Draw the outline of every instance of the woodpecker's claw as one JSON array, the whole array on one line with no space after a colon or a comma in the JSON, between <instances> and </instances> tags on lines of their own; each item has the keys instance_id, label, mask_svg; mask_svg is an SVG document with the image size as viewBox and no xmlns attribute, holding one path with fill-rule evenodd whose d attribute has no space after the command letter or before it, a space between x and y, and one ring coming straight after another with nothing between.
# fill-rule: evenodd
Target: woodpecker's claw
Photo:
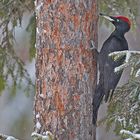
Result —
<instances>
[{"instance_id":1,"label":"woodpecker's claw","mask_svg":"<svg viewBox=\"0 0 140 140\"><path fill-rule=\"evenodd\" d=\"M91 40L90 50L91 48L91 50L96 49L95 45L93 40Z\"/></svg>"}]
</instances>

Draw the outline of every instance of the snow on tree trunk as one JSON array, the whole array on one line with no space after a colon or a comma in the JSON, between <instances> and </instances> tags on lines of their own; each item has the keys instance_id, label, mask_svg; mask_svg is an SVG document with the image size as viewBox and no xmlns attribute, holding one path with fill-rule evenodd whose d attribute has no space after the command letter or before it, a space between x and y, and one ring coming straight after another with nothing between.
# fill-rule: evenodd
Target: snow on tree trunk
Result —
<instances>
[{"instance_id":1,"label":"snow on tree trunk","mask_svg":"<svg viewBox=\"0 0 140 140\"><path fill-rule=\"evenodd\" d=\"M35 131L41 134L45 133L46 131L50 131L55 137L55 139L64 140L95 140L95 129L92 123L92 97L93 97L96 80L96 60L94 51L90 49L91 40L94 40L96 47L97 45L97 9L96 0L36 0L35 5L36 3L37 32L36 45L37 49L36 68L36 91L34 108L35 118L34 117L35 125Z\"/></svg>"}]
</instances>

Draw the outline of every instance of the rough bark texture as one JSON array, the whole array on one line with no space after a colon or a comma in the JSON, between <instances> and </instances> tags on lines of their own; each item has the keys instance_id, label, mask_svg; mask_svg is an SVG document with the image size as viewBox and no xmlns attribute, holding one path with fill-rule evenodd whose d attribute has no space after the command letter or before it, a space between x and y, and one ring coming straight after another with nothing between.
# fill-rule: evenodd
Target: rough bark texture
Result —
<instances>
[{"instance_id":1,"label":"rough bark texture","mask_svg":"<svg viewBox=\"0 0 140 140\"><path fill-rule=\"evenodd\" d=\"M37 49L36 70L36 90L34 112L35 110L35 130L39 133L43 134L43 132L50 131L57 139L62 140L94 140L95 132L93 128L92 121L92 99L94 92L94 88L96 80L96 61L94 56L94 52L90 48L90 41L94 40L97 46L97 10L96 0L36 0L37 26L37 41L36 45Z\"/></svg>"}]
</instances>

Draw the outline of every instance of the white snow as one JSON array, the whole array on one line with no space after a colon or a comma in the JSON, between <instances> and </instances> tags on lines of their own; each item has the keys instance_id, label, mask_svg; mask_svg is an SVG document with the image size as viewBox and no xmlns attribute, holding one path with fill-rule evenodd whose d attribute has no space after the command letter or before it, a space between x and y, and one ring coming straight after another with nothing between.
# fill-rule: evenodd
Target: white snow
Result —
<instances>
[{"instance_id":1,"label":"white snow","mask_svg":"<svg viewBox=\"0 0 140 140\"><path fill-rule=\"evenodd\" d=\"M39 30L40 29L36 28L36 31L39 35Z\"/></svg>"},{"instance_id":2,"label":"white snow","mask_svg":"<svg viewBox=\"0 0 140 140\"><path fill-rule=\"evenodd\" d=\"M120 132L120 134L128 134L129 135L133 138L140 140L140 134L135 134L130 131L122 129Z\"/></svg>"},{"instance_id":3,"label":"white snow","mask_svg":"<svg viewBox=\"0 0 140 140\"><path fill-rule=\"evenodd\" d=\"M136 73L135 77L136 77L140 76L140 68Z\"/></svg>"},{"instance_id":4,"label":"white snow","mask_svg":"<svg viewBox=\"0 0 140 140\"><path fill-rule=\"evenodd\" d=\"M39 112L36 116L36 118L37 120L40 116Z\"/></svg>"},{"instance_id":5,"label":"white snow","mask_svg":"<svg viewBox=\"0 0 140 140\"><path fill-rule=\"evenodd\" d=\"M37 121L36 126L37 129L40 129L41 127L41 125L39 121Z\"/></svg>"},{"instance_id":6,"label":"white snow","mask_svg":"<svg viewBox=\"0 0 140 140\"><path fill-rule=\"evenodd\" d=\"M129 66L130 65L132 64L128 64L131 62L131 56L134 55L140 55L140 51L131 51L125 50L127 51L117 51L109 54L109 56L115 57L114 58L114 60L116 60L120 57L126 55L125 63L117 67L116 67L114 71L116 72L120 71L125 68ZM140 74L140 68L137 72L135 77L138 77ZM133 70L133 67L132 66L131 71L132 69L131 74Z\"/></svg>"},{"instance_id":7,"label":"white snow","mask_svg":"<svg viewBox=\"0 0 140 140\"><path fill-rule=\"evenodd\" d=\"M12 136L9 136L5 139L8 140L18 140Z\"/></svg>"},{"instance_id":8,"label":"white snow","mask_svg":"<svg viewBox=\"0 0 140 140\"><path fill-rule=\"evenodd\" d=\"M135 140L132 138L126 138L128 139L124 139L127 140Z\"/></svg>"},{"instance_id":9,"label":"white snow","mask_svg":"<svg viewBox=\"0 0 140 140\"><path fill-rule=\"evenodd\" d=\"M126 54L126 58L125 61L126 63L129 62L130 56L131 58L131 52L128 51Z\"/></svg>"},{"instance_id":10,"label":"white snow","mask_svg":"<svg viewBox=\"0 0 140 140\"><path fill-rule=\"evenodd\" d=\"M42 135L35 132L34 132L30 135L35 138L37 138L43 140L49 140L53 138L53 136L51 132L47 131L46 134L47 135Z\"/></svg>"},{"instance_id":11,"label":"white snow","mask_svg":"<svg viewBox=\"0 0 140 140\"><path fill-rule=\"evenodd\" d=\"M45 33L47 33L47 31L45 30L42 31Z\"/></svg>"},{"instance_id":12,"label":"white snow","mask_svg":"<svg viewBox=\"0 0 140 140\"><path fill-rule=\"evenodd\" d=\"M34 2L35 8L37 4L37 0L35 0Z\"/></svg>"},{"instance_id":13,"label":"white snow","mask_svg":"<svg viewBox=\"0 0 140 140\"><path fill-rule=\"evenodd\" d=\"M43 5L43 2L40 3L40 5L39 3L37 7L36 5L36 13L38 14L40 11Z\"/></svg>"},{"instance_id":14,"label":"white snow","mask_svg":"<svg viewBox=\"0 0 140 140\"><path fill-rule=\"evenodd\" d=\"M109 54L109 56L113 56L118 55L120 56L125 55L128 53L131 53L128 55L136 54L140 55L140 51L131 51L125 50L127 51L117 51Z\"/></svg>"},{"instance_id":15,"label":"white snow","mask_svg":"<svg viewBox=\"0 0 140 140\"><path fill-rule=\"evenodd\" d=\"M44 94L40 94L38 95L42 98L46 98L44 96Z\"/></svg>"},{"instance_id":16,"label":"white snow","mask_svg":"<svg viewBox=\"0 0 140 140\"><path fill-rule=\"evenodd\" d=\"M121 124L122 122L125 128L126 125L126 121L125 117L121 118L122 117L118 116L117 119Z\"/></svg>"},{"instance_id":17,"label":"white snow","mask_svg":"<svg viewBox=\"0 0 140 140\"><path fill-rule=\"evenodd\" d=\"M53 134L49 131L46 131L46 135L51 135Z\"/></svg>"},{"instance_id":18,"label":"white snow","mask_svg":"<svg viewBox=\"0 0 140 140\"><path fill-rule=\"evenodd\" d=\"M127 63L125 63L115 68L114 72L118 72L125 68L130 64Z\"/></svg>"}]
</instances>

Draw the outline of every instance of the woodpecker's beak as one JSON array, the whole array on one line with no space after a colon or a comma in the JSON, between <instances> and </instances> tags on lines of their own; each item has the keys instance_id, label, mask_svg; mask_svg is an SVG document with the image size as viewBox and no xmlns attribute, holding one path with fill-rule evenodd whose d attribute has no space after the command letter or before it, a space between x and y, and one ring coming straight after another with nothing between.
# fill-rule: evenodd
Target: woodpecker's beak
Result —
<instances>
[{"instance_id":1,"label":"woodpecker's beak","mask_svg":"<svg viewBox=\"0 0 140 140\"><path fill-rule=\"evenodd\" d=\"M111 22L115 21L114 20L111 16L108 16L102 13L98 14L101 16L102 16Z\"/></svg>"}]
</instances>

